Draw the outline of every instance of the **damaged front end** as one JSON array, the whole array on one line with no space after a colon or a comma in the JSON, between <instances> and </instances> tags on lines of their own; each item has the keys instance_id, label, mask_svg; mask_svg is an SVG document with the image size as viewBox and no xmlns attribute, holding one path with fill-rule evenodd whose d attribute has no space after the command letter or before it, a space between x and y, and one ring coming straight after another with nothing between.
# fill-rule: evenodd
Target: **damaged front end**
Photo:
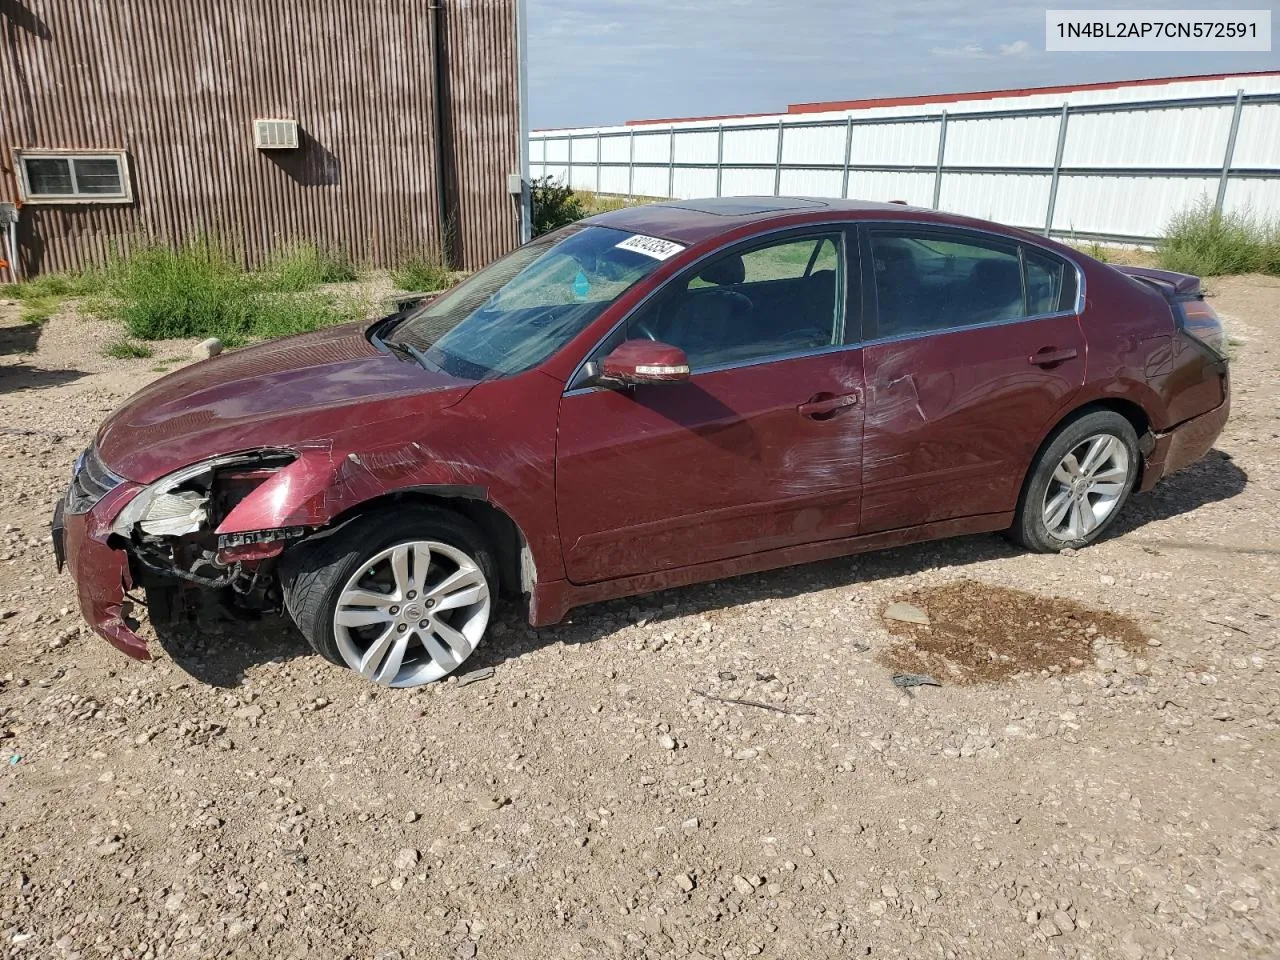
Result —
<instances>
[{"instance_id":1,"label":"damaged front end","mask_svg":"<svg viewBox=\"0 0 1280 960\"><path fill-rule=\"evenodd\" d=\"M265 449L215 458L181 469L141 489L112 521L109 543L128 552L133 581L145 589L153 625L160 629L175 618L201 590L214 592L226 612L253 618L264 611L280 610L282 599L275 563L287 544L308 535L312 526L294 525L247 531L227 522L245 502L299 458L295 451Z\"/></svg>"}]
</instances>

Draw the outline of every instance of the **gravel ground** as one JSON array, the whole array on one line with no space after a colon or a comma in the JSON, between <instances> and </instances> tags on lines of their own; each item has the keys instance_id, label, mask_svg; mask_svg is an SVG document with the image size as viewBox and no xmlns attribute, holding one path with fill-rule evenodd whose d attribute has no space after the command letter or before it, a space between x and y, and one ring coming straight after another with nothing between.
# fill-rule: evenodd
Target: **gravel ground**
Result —
<instances>
[{"instance_id":1,"label":"gravel ground","mask_svg":"<svg viewBox=\"0 0 1280 960\"><path fill-rule=\"evenodd\" d=\"M115 331L71 316L23 328L12 305L0 309L0 956L10 957L747 958L903 957L1256 958L1280 956L1279 690L1280 550L1280 280L1252 277L1212 282L1236 345L1234 416L1216 452L1129 504L1116 535L1079 554L1033 557L994 536L972 537L779 571L583 609L555 628L533 631L509 608L469 667L494 667L492 678L410 691L375 690L319 660L286 624L216 625L174 640L148 665L120 655L80 623L70 578L54 574L46 524L73 460L102 416L151 377L158 360L112 361L98 353ZM921 635L880 618L890 601L950 597L933 617L958 616L957 589L971 590L977 624L1026 607L1008 589L1071 601L1100 614L1069 669L1037 659L989 681L900 689L890 682L894 635ZM191 344L170 343L156 357L185 363Z\"/></svg>"}]
</instances>

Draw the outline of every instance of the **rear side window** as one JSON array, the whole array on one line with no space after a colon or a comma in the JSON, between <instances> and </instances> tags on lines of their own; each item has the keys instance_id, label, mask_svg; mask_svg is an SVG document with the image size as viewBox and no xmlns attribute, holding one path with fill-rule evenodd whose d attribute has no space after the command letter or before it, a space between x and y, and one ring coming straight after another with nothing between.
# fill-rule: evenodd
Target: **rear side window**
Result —
<instances>
[{"instance_id":1,"label":"rear side window","mask_svg":"<svg viewBox=\"0 0 1280 960\"><path fill-rule=\"evenodd\" d=\"M878 308L878 337L895 337L1003 322L1071 310L1075 299L1075 271L1065 262L1049 254L998 238L960 233L895 228L871 231L869 235Z\"/></svg>"},{"instance_id":2,"label":"rear side window","mask_svg":"<svg viewBox=\"0 0 1280 960\"><path fill-rule=\"evenodd\" d=\"M1024 315L1021 263L1016 245L967 238L895 231L876 231L871 234L871 247L877 293L879 336L899 336L1015 319Z\"/></svg>"}]
</instances>

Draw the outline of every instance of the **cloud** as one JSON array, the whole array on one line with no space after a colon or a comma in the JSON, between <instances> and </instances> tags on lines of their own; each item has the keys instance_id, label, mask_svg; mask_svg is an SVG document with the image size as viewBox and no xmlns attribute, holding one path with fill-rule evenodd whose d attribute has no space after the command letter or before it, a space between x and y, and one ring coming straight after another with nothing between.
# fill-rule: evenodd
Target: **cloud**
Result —
<instances>
[{"instance_id":1,"label":"cloud","mask_svg":"<svg viewBox=\"0 0 1280 960\"><path fill-rule=\"evenodd\" d=\"M975 43L968 43L957 47L933 47L930 51L933 55L941 57L969 59L992 59L994 55L985 51L983 47Z\"/></svg>"},{"instance_id":2,"label":"cloud","mask_svg":"<svg viewBox=\"0 0 1280 960\"><path fill-rule=\"evenodd\" d=\"M935 56L948 58L974 60L989 60L996 59L997 54L989 52L982 46L974 42L970 42L959 46L951 47L934 46L930 49L930 53ZM999 56L1006 57L1022 57L1027 55L1031 52L1030 44L1026 41L1021 39L1007 44L1003 43L999 44Z\"/></svg>"}]
</instances>

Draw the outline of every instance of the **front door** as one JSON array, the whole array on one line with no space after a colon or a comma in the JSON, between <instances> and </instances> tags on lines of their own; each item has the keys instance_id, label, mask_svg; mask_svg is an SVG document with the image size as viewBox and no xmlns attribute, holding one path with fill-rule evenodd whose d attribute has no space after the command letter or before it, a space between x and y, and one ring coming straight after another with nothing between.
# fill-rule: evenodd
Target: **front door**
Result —
<instances>
[{"instance_id":1,"label":"front door","mask_svg":"<svg viewBox=\"0 0 1280 960\"><path fill-rule=\"evenodd\" d=\"M1076 275L1074 266L1039 248L985 234L913 226L869 227L862 247L873 276L877 306L863 353L868 390L864 464L863 534L958 517L1007 512L1015 508L1023 478L1039 440L1084 381L1086 348L1076 313Z\"/></svg>"},{"instance_id":2,"label":"front door","mask_svg":"<svg viewBox=\"0 0 1280 960\"><path fill-rule=\"evenodd\" d=\"M857 532L862 461L863 383L860 352L843 347L846 277L843 234L839 230L793 234L719 255L677 276L599 349L597 359L623 339L646 337L679 346L688 355L693 377L687 382L619 389L572 385L561 402L557 457L557 506L562 545L570 580L585 583L687 566Z\"/></svg>"}]
</instances>

